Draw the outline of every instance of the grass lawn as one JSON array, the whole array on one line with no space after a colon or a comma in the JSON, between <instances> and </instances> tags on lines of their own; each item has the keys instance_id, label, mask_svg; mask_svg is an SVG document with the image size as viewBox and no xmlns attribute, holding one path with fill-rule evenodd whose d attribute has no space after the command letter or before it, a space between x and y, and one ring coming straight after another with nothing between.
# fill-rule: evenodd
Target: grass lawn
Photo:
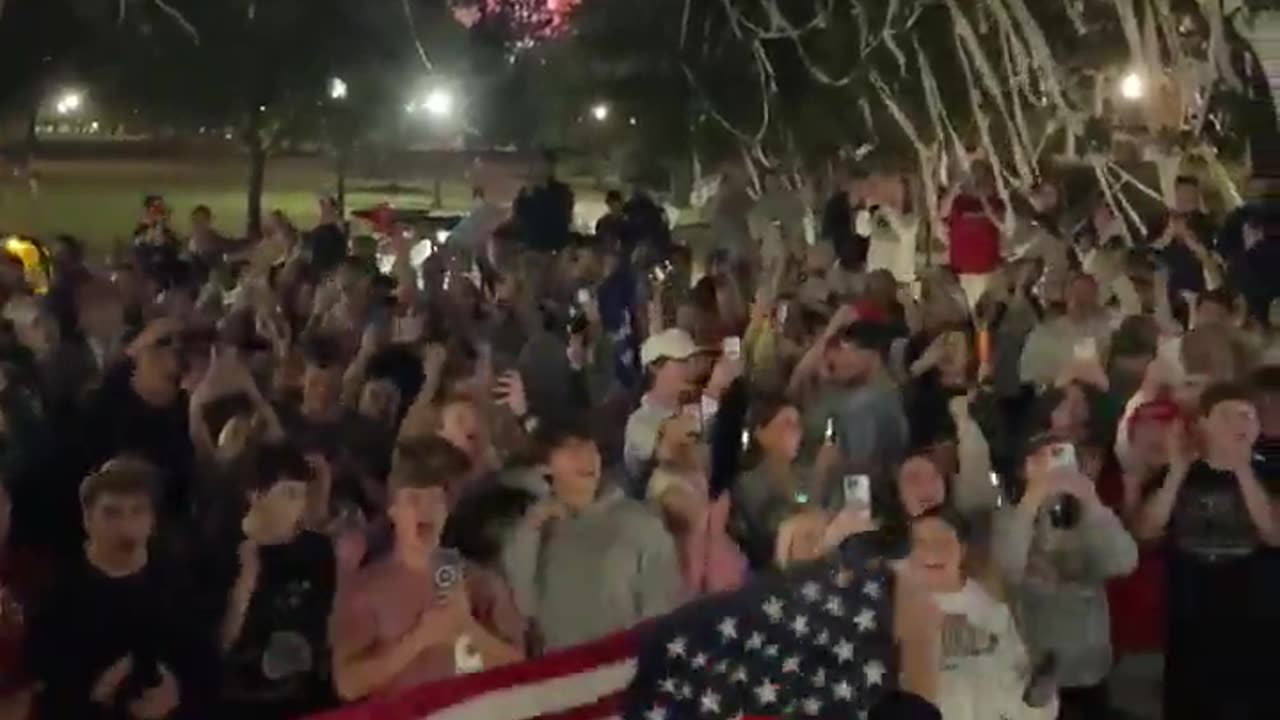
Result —
<instances>
[{"instance_id":1,"label":"grass lawn","mask_svg":"<svg viewBox=\"0 0 1280 720\"><path fill-rule=\"evenodd\" d=\"M186 233L188 213L199 203L212 208L218 228L226 234L242 235L246 222L247 165L242 158L229 157L221 159L135 160L51 160L37 162L38 190L33 194L25 181L12 178L0 179L0 233L20 232L46 238L62 232L80 237L94 252L107 252L117 243L126 242L141 213L141 199L148 194L163 194L173 209L175 226L180 233ZM333 190L336 181L329 166L321 159L289 158L273 161L268 167L263 208L284 210L300 228L311 227L317 219L317 194ZM411 183L399 181L403 190L415 185L419 190L388 193L388 182L354 178L348 181L347 208L354 209L386 201L402 207L431 207L432 191L430 180ZM470 205L469 192L462 177L446 180L441 189L446 210L462 211Z\"/></svg>"}]
</instances>

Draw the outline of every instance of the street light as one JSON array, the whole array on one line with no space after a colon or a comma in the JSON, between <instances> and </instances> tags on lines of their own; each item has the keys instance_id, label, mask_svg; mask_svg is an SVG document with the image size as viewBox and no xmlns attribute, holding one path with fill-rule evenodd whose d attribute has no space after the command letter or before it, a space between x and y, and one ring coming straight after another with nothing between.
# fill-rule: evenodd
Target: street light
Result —
<instances>
[{"instance_id":1,"label":"street light","mask_svg":"<svg viewBox=\"0 0 1280 720\"><path fill-rule=\"evenodd\" d=\"M339 77L335 77L330 80L329 87L329 95L331 99L336 101L346 99L348 95L348 87L346 82Z\"/></svg>"},{"instance_id":2,"label":"street light","mask_svg":"<svg viewBox=\"0 0 1280 720\"><path fill-rule=\"evenodd\" d=\"M1122 97L1127 100L1134 101L1142 99L1145 95L1146 88L1144 78L1137 71L1131 71L1121 78L1119 86L1119 90Z\"/></svg>"},{"instance_id":3,"label":"street light","mask_svg":"<svg viewBox=\"0 0 1280 720\"><path fill-rule=\"evenodd\" d=\"M605 122L608 118L610 114L610 109L609 105L603 102L592 105L591 112L592 117L598 122Z\"/></svg>"},{"instance_id":4,"label":"street light","mask_svg":"<svg viewBox=\"0 0 1280 720\"><path fill-rule=\"evenodd\" d=\"M83 105L83 94L78 91L72 90L68 90L61 95L57 100L55 106L56 112L60 115L70 115L79 111Z\"/></svg>"},{"instance_id":5,"label":"street light","mask_svg":"<svg viewBox=\"0 0 1280 720\"><path fill-rule=\"evenodd\" d=\"M452 114L454 107L454 98L452 94L449 90L442 88L437 88L432 90L428 93L422 106L427 113L438 118L442 118L447 117Z\"/></svg>"}]
</instances>

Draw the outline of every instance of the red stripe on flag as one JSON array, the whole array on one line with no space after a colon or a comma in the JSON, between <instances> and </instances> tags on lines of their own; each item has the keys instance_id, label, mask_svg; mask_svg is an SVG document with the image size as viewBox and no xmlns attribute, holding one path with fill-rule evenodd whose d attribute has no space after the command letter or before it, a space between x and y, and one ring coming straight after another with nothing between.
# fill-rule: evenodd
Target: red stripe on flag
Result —
<instances>
[{"instance_id":1,"label":"red stripe on flag","mask_svg":"<svg viewBox=\"0 0 1280 720\"><path fill-rule=\"evenodd\" d=\"M313 720L420 720L446 709L490 693L528 686L585 673L634 658L636 630L631 630L590 643L551 653L542 657L474 674L460 676L424 685L390 697L372 699L366 702L314 717ZM624 688L611 688L612 695L592 700L591 704L568 709L557 714L544 717L557 720L597 720L615 714L619 706L621 692Z\"/></svg>"}]
</instances>

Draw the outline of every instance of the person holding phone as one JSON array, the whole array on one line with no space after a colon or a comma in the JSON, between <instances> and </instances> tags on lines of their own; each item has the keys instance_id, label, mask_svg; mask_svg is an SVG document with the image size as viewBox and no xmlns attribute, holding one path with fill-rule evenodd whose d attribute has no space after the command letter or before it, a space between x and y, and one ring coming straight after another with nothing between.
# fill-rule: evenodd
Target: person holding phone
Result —
<instances>
[{"instance_id":1,"label":"person holding phone","mask_svg":"<svg viewBox=\"0 0 1280 720\"><path fill-rule=\"evenodd\" d=\"M344 589L338 602L333 642L333 685L344 702L386 694L473 670L476 655L480 665L487 668L522 660L524 628L505 583L495 574L475 566L441 562L449 556L440 552L440 537L449 515L444 486L468 472L467 456L442 438L428 438L398 446L389 480L388 514L394 539L389 555L361 569ZM460 668L458 658L468 659Z\"/></svg>"},{"instance_id":2,"label":"person holding phone","mask_svg":"<svg viewBox=\"0 0 1280 720\"><path fill-rule=\"evenodd\" d=\"M1082 471L1074 445L1058 437L1043 436L1032 441L1024 459L1025 490L1017 504L1001 509L996 515L991 546L995 564L1011 590L1011 599L1033 657L1040 658L1053 653L1057 660L1064 717L1069 720L1106 717L1110 707L1106 683L1112 660L1106 581L1130 574L1138 564L1137 545L1116 515L1099 501L1093 481Z\"/></svg>"}]
</instances>

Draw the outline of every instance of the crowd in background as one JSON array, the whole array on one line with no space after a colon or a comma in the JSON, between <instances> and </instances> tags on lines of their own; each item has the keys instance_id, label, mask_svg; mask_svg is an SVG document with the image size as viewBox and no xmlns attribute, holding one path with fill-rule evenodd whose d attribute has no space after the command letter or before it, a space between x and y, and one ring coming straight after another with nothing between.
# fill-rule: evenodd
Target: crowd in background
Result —
<instances>
[{"instance_id":1,"label":"crowd in background","mask_svg":"<svg viewBox=\"0 0 1280 720\"><path fill-rule=\"evenodd\" d=\"M593 234L573 231L574 193L546 165L507 210L478 192L475 211L421 263L414 263L416 238L393 229L379 244L354 243L335 201L323 199L321 224L305 233L274 212L251 243L221 236L207 207L192 210L190 238L177 237L162 197L148 197L131 249L102 263L71 237L54 238L49 292L36 295L19 258L0 256L0 471L7 542L0 560L0 674L7 718L291 718L583 643L827 552L852 533L874 532L937 602L938 678L930 698L948 720L1123 717L1107 691L1112 669L1134 655L1163 655L1164 717L1226 720L1279 718L1271 652L1280 630L1280 240L1276 179L1252 178L1247 203L1221 218L1207 212L1196 177L1180 177L1170 207L1143 232L1101 195L1072 199L1051 179L1017 193L1012 209L998 197L990 168L979 159L943 197L936 228L910 179L892 172L840 172L814 214L781 174L766 174L757 193L731 168L709 204L705 237L685 244L650 194L613 192Z\"/></svg>"}]
</instances>

